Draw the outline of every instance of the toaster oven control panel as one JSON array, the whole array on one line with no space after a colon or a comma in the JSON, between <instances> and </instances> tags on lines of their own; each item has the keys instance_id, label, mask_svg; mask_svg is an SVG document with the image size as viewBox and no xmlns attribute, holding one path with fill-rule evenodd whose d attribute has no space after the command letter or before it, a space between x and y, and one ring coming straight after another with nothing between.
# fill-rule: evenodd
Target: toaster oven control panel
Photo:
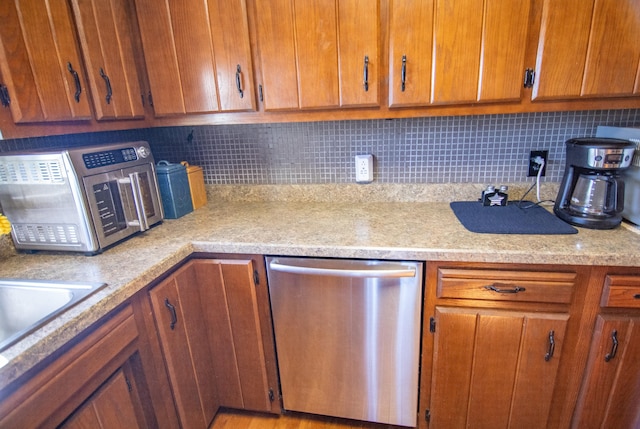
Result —
<instances>
[{"instance_id":1,"label":"toaster oven control panel","mask_svg":"<svg viewBox=\"0 0 640 429\"><path fill-rule=\"evenodd\" d=\"M82 157L86 168L89 169L124 163L138 160L138 156L135 148L131 147L120 149L83 154Z\"/></svg>"}]
</instances>

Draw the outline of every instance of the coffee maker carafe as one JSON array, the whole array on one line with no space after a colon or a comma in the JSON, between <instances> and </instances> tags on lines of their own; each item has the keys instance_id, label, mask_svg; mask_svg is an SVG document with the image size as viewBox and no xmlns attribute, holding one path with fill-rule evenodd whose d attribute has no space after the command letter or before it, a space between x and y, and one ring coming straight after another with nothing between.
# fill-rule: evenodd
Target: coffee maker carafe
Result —
<instances>
[{"instance_id":1,"label":"coffee maker carafe","mask_svg":"<svg viewBox=\"0 0 640 429\"><path fill-rule=\"evenodd\" d=\"M630 166L634 153L636 145L625 140L602 138L575 138L566 141L566 165L565 172L554 207L554 213L559 217L569 223L576 225L594 229L613 229L621 223L624 200L624 182L619 173Z\"/></svg>"}]
</instances>

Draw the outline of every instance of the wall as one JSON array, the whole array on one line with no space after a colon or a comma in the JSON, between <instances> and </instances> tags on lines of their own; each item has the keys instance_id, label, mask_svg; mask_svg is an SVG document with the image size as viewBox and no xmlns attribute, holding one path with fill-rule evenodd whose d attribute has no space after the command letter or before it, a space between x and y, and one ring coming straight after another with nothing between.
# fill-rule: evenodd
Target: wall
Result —
<instances>
[{"instance_id":1,"label":"wall","mask_svg":"<svg viewBox=\"0 0 640 429\"><path fill-rule=\"evenodd\" d=\"M549 162L545 182L560 182L564 169L564 142L571 137L594 136L597 125L640 127L640 109L448 117L303 123L176 127L0 141L0 151L48 147L61 147L119 141L145 139L151 143L156 160L165 159L174 162L184 160L203 167L207 184L270 184L353 183L353 159L355 154L370 153L375 155L374 178L379 183L494 183L526 182L529 150L549 150Z\"/></svg>"}]
</instances>

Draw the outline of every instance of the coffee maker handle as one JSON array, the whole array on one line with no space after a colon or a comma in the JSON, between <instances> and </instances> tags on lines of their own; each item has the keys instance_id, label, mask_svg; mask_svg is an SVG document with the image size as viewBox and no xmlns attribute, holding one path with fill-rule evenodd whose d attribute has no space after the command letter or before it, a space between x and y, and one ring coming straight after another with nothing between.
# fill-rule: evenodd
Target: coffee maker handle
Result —
<instances>
[{"instance_id":1,"label":"coffee maker handle","mask_svg":"<svg viewBox=\"0 0 640 429\"><path fill-rule=\"evenodd\" d=\"M612 200L610 206L614 211L617 214L621 213L624 208L624 198L625 182L621 177L613 176L609 178L614 188L613 192L611 194Z\"/></svg>"}]
</instances>

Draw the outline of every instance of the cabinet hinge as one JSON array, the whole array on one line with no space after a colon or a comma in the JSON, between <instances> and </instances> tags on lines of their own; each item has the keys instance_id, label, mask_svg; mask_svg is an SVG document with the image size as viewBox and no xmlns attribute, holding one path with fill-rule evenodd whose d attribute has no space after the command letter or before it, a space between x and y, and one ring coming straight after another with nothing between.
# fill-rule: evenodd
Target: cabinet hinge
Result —
<instances>
[{"instance_id":1,"label":"cabinet hinge","mask_svg":"<svg viewBox=\"0 0 640 429\"><path fill-rule=\"evenodd\" d=\"M434 317L430 317L429 325L429 329L431 333L435 333L436 331L436 322Z\"/></svg>"},{"instance_id":2,"label":"cabinet hinge","mask_svg":"<svg viewBox=\"0 0 640 429\"><path fill-rule=\"evenodd\" d=\"M125 381L127 385L127 387L129 392L132 392L133 388L132 390L132 385L128 377L125 376Z\"/></svg>"},{"instance_id":3,"label":"cabinet hinge","mask_svg":"<svg viewBox=\"0 0 640 429\"><path fill-rule=\"evenodd\" d=\"M425 411L425 421L429 423L430 421L430 411L431 410L427 409Z\"/></svg>"},{"instance_id":4,"label":"cabinet hinge","mask_svg":"<svg viewBox=\"0 0 640 429\"><path fill-rule=\"evenodd\" d=\"M528 68L525 70L524 79L524 88L532 88L535 82L535 70L533 69Z\"/></svg>"},{"instance_id":5,"label":"cabinet hinge","mask_svg":"<svg viewBox=\"0 0 640 429\"><path fill-rule=\"evenodd\" d=\"M9 94L8 89L5 84L0 84L0 101L3 107L9 107L11 102L11 99Z\"/></svg>"},{"instance_id":6,"label":"cabinet hinge","mask_svg":"<svg viewBox=\"0 0 640 429\"><path fill-rule=\"evenodd\" d=\"M260 283L259 274L257 270L254 270L253 274L254 278L254 283L257 287Z\"/></svg>"},{"instance_id":7,"label":"cabinet hinge","mask_svg":"<svg viewBox=\"0 0 640 429\"><path fill-rule=\"evenodd\" d=\"M273 389L269 389L268 395L270 402L274 402L275 400L275 395Z\"/></svg>"}]
</instances>

